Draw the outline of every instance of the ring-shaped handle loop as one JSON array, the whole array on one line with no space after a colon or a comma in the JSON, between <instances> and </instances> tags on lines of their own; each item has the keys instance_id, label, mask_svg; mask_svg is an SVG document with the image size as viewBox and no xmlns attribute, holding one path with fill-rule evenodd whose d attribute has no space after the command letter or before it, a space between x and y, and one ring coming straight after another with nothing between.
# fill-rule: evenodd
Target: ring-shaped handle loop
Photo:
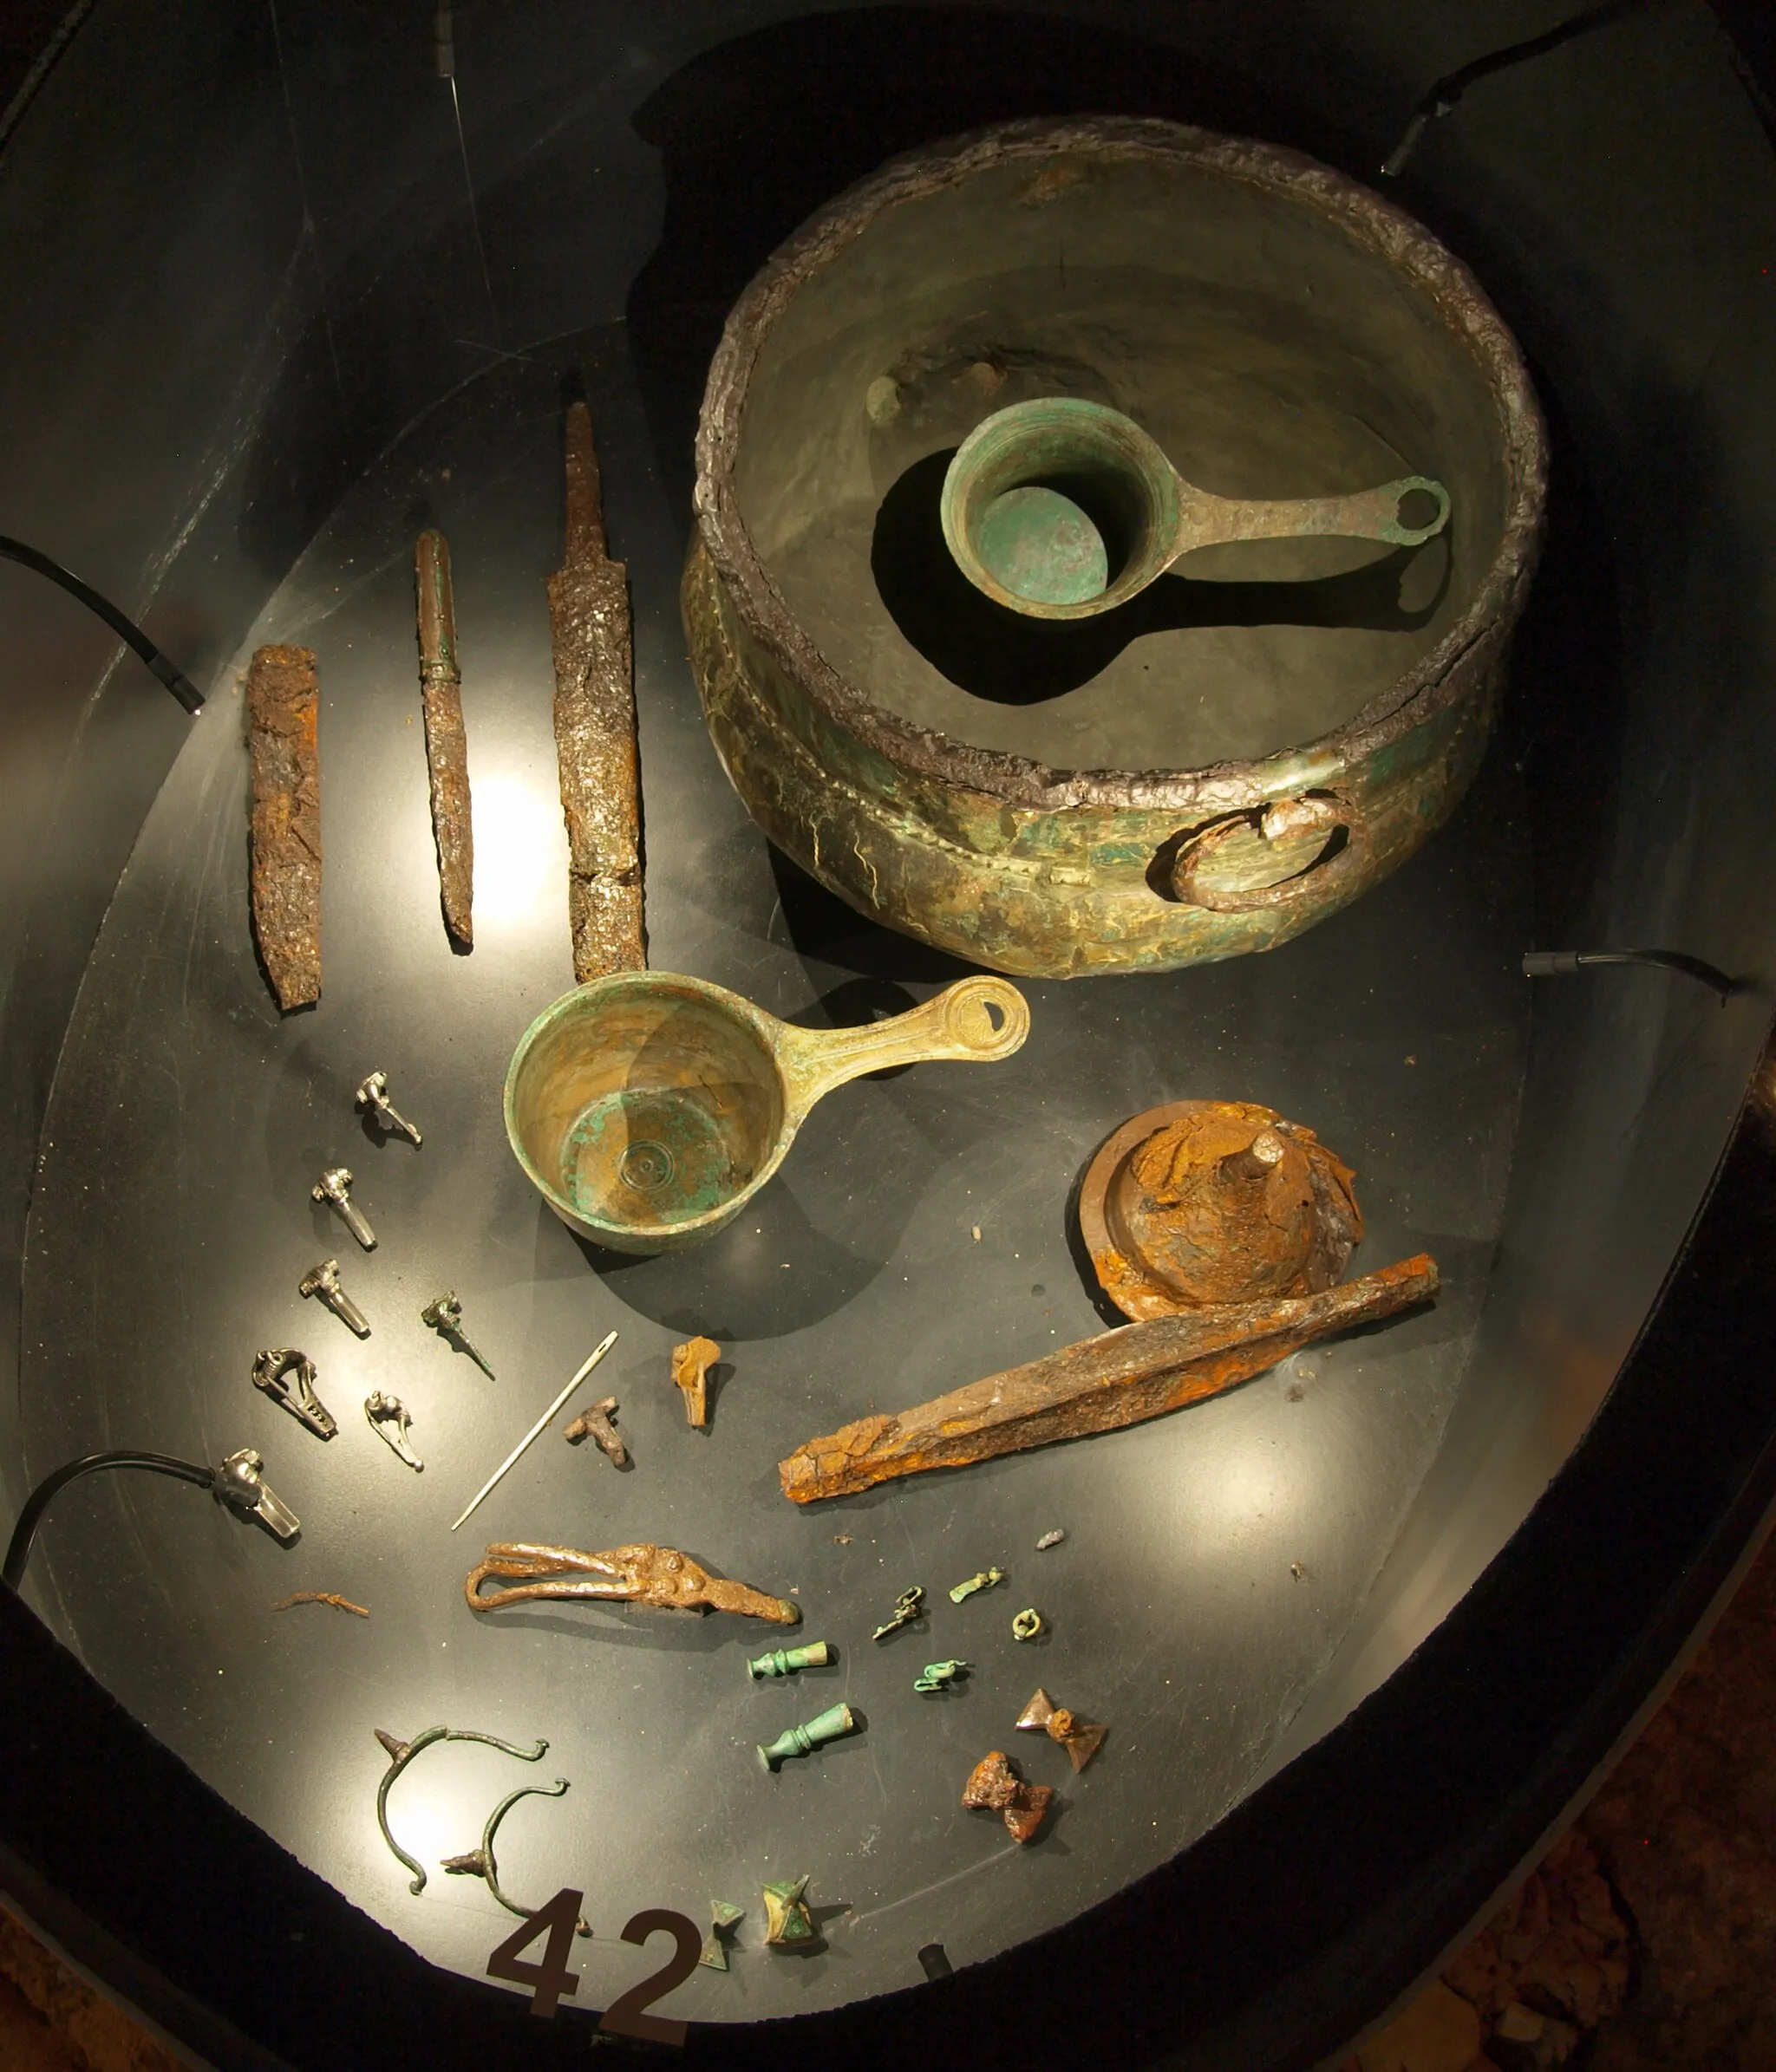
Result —
<instances>
[{"instance_id":1,"label":"ring-shaped handle loop","mask_svg":"<svg viewBox=\"0 0 1776 2072\"><path fill-rule=\"evenodd\" d=\"M1180 846L1172 866L1172 887L1179 902L1217 913L1243 913L1283 907L1308 896L1320 897L1360 870L1370 849L1366 826L1357 808L1347 796L1333 792L1315 792L1234 816L1200 831ZM1253 831L1270 841L1318 831L1330 835L1342 827L1347 840L1335 855L1316 857L1305 868L1274 883L1250 889L1217 889L1203 883L1203 876L1232 835Z\"/></svg>"}]
</instances>

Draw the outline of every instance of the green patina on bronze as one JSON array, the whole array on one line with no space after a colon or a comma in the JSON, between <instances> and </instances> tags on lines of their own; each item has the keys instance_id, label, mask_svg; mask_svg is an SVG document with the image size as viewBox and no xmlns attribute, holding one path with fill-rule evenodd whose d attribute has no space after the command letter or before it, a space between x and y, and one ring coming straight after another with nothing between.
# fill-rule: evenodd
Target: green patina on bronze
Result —
<instances>
[{"instance_id":1,"label":"green patina on bronze","mask_svg":"<svg viewBox=\"0 0 1776 2072\"><path fill-rule=\"evenodd\" d=\"M811 1108L828 1092L868 1072L926 1060L998 1061L1015 1052L1028 1034L1030 1015L1022 996L999 979L963 979L904 1014L853 1027L819 1031L786 1024L728 989L690 976L624 971L591 981L557 1000L524 1033L509 1065L503 1106L509 1142L525 1171L563 1222L595 1242L632 1254L682 1249L723 1228L776 1170Z\"/></svg>"},{"instance_id":2,"label":"green patina on bronze","mask_svg":"<svg viewBox=\"0 0 1776 2072\"><path fill-rule=\"evenodd\" d=\"M767 1771L774 1772L785 1759L808 1756L819 1746L857 1731L859 1722L848 1704L838 1704L802 1725L790 1727L768 1744L759 1744L756 1750L759 1762Z\"/></svg>"},{"instance_id":3,"label":"green patina on bronze","mask_svg":"<svg viewBox=\"0 0 1776 2072\"><path fill-rule=\"evenodd\" d=\"M714 745L756 823L800 865L861 912L958 955L1013 974L1061 976L1166 968L1275 948L1355 900L1414 852L1456 805L1485 753L1512 629L1533 571L1546 480L1541 419L1514 342L1466 270L1411 218L1349 181L1293 153L1164 123L1108 119L1009 125L898 161L832 204L777 253L735 309L712 369L699 437L698 519L682 593L690 651ZM1118 194L1138 211L1185 180L1263 212L1280 240L1299 218L1330 251L1316 277L1323 308L1347 247L1371 303L1401 305L1399 365L1424 391L1401 411L1435 412L1441 381L1467 445L1395 435L1408 460L1450 498L1444 603L1398 674L1379 677L1335 723L1247 759L1082 767L1002 745L1028 720L1035 739L1046 707L972 705L995 746L887 703L866 661L836 668L843 629L812 629L810 590L784 557L821 525L820 472L880 499L914 433L918 380L897 371L895 412L872 415L864 398L883 373L975 351L980 426L1020 379L1015 344L969 345L959 316L930 349L886 334L858 341L829 308L822 351L785 361L762 404L760 372L795 324L807 292L881 244L932 270L934 299L963 262L894 223L980 190L984 226L1034 222L1085 238ZM1127 649L1157 657L1147 696L1159 712L1190 687L1165 679L1163 631ZM832 615L883 618L881 603L862 588L838 596ZM1240 491L1168 440L1185 475ZM1176 586L1191 562L1269 549L1214 547L1163 579ZM1239 700L1241 683L1207 679L1201 694ZM871 492L865 458L885 453Z\"/></svg>"},{"instance_id":4,"label":"green patina on bronze","mask_svg":"<svg viewBox=\"0 0 1776 2072\"><path fill-rule=\"evenodd\" d=\"M754 1680L793 1674L806 1667L827 1666L832 1658L831 1645L822 1640L793 1648L769 1651L747 1663L748 1676Z\"/></svg>"},{"instance_id":5,"label":"green patina on bronze","mask_svg":"<svg viewBox=\"0 0 1776 2072\"><path fill-rule=\"evenodd\" d=\"M959 568L983 593L1008 608L1056 622L1096 616L1132 598L1182 557L1210 545L1263 538L1336 536L1416 547L1444 530L1452 502L1441 483L1411 475L1353 494L1291 499L1228 498L1213 495L1183 478L1152 439L1121 413L1079 397L1040 397L1001 410L978 425L958 448L945 473L939 510L944 540ZM1429 506L1421 525L1403 522L1407 500L1417 496Z\"/></svg>"}]
</instances>

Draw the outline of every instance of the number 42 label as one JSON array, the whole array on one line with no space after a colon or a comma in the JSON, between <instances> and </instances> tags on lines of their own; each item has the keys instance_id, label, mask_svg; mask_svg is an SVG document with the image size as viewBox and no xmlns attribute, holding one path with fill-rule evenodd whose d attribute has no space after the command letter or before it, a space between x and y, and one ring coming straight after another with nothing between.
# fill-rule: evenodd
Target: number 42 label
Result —
<instances>
[{"instance_id":1,"label":"number 42 label","mask_svg":"<svg viewBox=\"0 0 1776 2072\"><path fill-rule=\"evenodd\" d=\"M580 1979L565 1962L584 1903L584 1893L565 1887L529 1917L488 1957L486 1976L532 1989L532 2013L546 2019L555 2015L560 1998L578 1994ZM621 1930L622 1940L639 1946L663 1932L675 1938L675 1953L660 1970L624 1992L601 2017L599 2032L682 2046L688 2022L647 2012L651 2004L689 1978L697 1964L702 1948L700 1931L689 1918L675 1912L650 1907L634 1915ZM526 1959L521 1953L546 1932L547 1938L539 1960Z\"/></svg>"}]
</instances>

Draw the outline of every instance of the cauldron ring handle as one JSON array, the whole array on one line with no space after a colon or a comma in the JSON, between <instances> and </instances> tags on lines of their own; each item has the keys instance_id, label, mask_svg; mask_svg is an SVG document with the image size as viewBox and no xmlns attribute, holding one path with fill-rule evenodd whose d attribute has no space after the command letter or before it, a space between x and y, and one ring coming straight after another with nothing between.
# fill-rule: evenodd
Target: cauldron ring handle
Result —
<instances>
[{"instance_id":1,"label":"cauldron ring handle","mask_svg":"<svg viewBox=\"0 0 1776 2072\"><path fill-rule=\"evenodd\" d=\"M1329 792L1311 793L1217 822L1190 838L1179 850L1172 866L1172 885L1179 901L1215 912L1238 913L1284 906L1311 891L1317 899L1360 869L1368 855L1368 838L1361 814L1348 796ZM1346 842L1334 856L1317 857L1304 869L1272 884L1244 889L1213 889L1201 883L1201 873L1234 831L1255 831L1269 840L1322 829L1329 836L1340 827L1345 831Z\"/></svg>"}]
</instances>

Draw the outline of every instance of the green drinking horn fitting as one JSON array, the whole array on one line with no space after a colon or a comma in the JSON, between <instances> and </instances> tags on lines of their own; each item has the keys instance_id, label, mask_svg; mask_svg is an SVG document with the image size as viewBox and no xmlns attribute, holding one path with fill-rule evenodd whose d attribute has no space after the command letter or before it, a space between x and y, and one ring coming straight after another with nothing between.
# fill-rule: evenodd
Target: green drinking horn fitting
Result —
<instances>
[{"instance_id":1,"label":"green drinking horn fitting","mask_svg":"<svg viewBox=\"0 0 1776 2072\"><path fill-rule=\"evenodd\" d=\"M507 1136L519 1163L558 1216L584 1237L621 1252L650 1254L680 1249L714 1235L772 1178L813 1104L846 1082L891 1066L931 1060L996 1061L1012 1055L1026 1039L1030 1013L1022 995L1000 978L970 975L899 1016L858 1026L814 1030L785 1023L728 989L695 978L655 972L623 972L593 980L556 1000L526 1030L510 1062L504 1096Z\"/></svg>"},{"instance_id":2,"label":"green drinking horn fitting","mask_svg":"<svg viewBox=\"0 0 1776 2072\"><path fill-rule=\"evenodd\" d=\"M758 1758L765 1769L774 1773L785 1758L811 1755L813 1748L854 1732L858 1723L848 1704L839 1704L803 1725L791 1727L768 1744L760 1744L757 1749Z\"/></svg>"},{"instance_id":3,"label":"green drinking horn fitting","mask_svg":"<svg viewBox=\"0 0 1776 2072\"><path fill-rule=\"evenodd\" d=\"M1185 480L1153 440L1130 419L1106 406L1078 398L1040 398L1009 407L983 420L957 450L944 478L940 519L950 553L970 582L996 603L1029 616L1061 621L1091 616L1124 603L1181 557L1205 545L1270 538L1334 535L1415 547L1440 531L1449 520L1452 499L1440 482L1411 475L1349 495L1277 500L1221 498Z\"/></svg>"},{"instance_id":4,"label":"green drinking horn fitting","mask_svg":"<svg viewBox=\"0 0 1776 2072\"><path fill-rule=\"evenodd\" d=\"M747 1666L750 1678L755 1680L789 1675L806 1667L826 1666L832 1658L830 1643L819 1641L793 1648L773 1650L748 1661Z\"/></svg>"}]
</instances>

